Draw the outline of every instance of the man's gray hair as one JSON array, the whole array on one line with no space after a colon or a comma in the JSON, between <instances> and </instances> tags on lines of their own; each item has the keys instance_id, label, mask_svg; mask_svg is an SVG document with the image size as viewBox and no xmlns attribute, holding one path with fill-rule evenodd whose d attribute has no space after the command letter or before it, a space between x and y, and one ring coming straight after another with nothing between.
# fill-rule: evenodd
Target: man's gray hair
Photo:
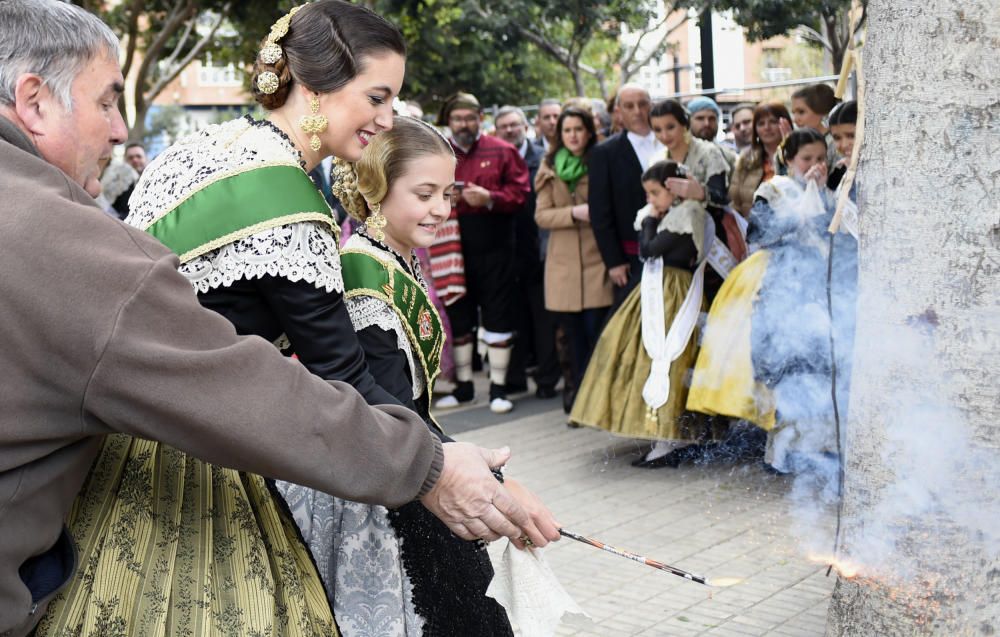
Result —
<instances>
[{"instance_id":1,"label":"man's gray hair","mask_svg":"<svg viewBox=\"0 0 1000 637\"><path fill-rule=\"evenodd\" d=\"M561 107L562 105L561 100L554 98L544 98L539 104L539 110L544 107L553 105Z\"/></svg>"},{"instance_id":2,"label":"man's gray hair","mask_svg":"<svg viewBox=\"0 0 1000 637\"><path fill-rule=\"evenodd\" d=\"M1 0L0 5L0 104L14 106L16 82L21 75L31 73L39 75L67 110L72 110L72 83L88 62L99 54L105 54L117 61L119 57L119 42L113 31L96 16L77 6L57 0Z\"/></svg>"},{"instance_id":3,"label":"man's gray hair","mask_svg":"<svg viewBox=\"0 0 1000 637\"><path fill-rule=\"evenodd\" d=\"M494 121L511 114L517 114L525 127L528 127L528 120L522 109L516 106L506 105L498 109Z\"/></svg>"}]
</instances>

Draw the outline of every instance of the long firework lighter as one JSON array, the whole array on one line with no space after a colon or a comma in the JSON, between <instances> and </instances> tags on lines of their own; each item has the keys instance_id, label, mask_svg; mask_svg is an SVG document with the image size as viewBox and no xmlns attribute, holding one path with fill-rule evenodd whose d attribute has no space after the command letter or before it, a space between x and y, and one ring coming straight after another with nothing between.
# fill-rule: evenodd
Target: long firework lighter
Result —
<instances>
[{"instance_id":1,"label":"long firework lighter","mask_svg":"<svg viewBox=\"0 0 1000 637\"><path fill-rule=\"evenodd\" d=\"M710 586L719 584L711 584L703 577L664 563L624 550L616 548L599 541L562 529L558 529L561 535L605 551L652 567L703 585Z\"/></svg>"}]
</instances>

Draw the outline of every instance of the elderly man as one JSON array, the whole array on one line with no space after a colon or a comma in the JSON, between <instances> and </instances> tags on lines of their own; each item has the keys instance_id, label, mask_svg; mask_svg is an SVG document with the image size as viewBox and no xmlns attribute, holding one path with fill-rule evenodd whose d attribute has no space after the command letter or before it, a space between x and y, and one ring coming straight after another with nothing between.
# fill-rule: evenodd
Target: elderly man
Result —
<instances>
[{"instance_id":1,"label":"elderly man","mask_svg":"<svg viewBox=\"0 0 1000 637\"><path fill-rule=\"evenodd\" d=\"M541 145L533 144L527 139L528 121L523 111L515 106L503 106L496 114L495 121L498 137L514 146L527 164L531 191L515 220L514 241L515 268L518 296L517 308L518 322L517 326L518 338L511 352L511 361L506 382L509 393L527 389L526 370L532 357L535 363L534 378L537 398L554 398L560 371L555 345L556 324L553 315L544 307L544 262L548 231L541 231L534 220L535 206L534 178L543 159L544 152Z\"/></svg>"},{"instance_id":2,"label":"elderly man","mask_svg":"<svg viewBox=\"0 0 1000 637\"><path fill-rule=\"evenodd\" d=\"M496 413L507 413L514 407L507 395L507 374L516 327L516 281L514 267L514 220L525 204L531 190L527 165L515 147L499 138L481 134L482 111L477 99L469 93L457 93L445 101L439 114L438 124L449 128L451 143L457 157L456 176L457 195L453 200L461 234L461 248L465 269L466 295L446 307L454 336L453 354L455 361L457 385L454 392L438 401L437 407L449 407L473 400L472 357L477 324L482 326L481 336L487 347L490 369L490 409Z\"/></svg>"},{"instance_id":3,"label":"elderly man","mask_svg":"<svg viewBox=\"0 0 1000 637\"><path fill-rule=\"evenodd\" d=\"M82 9L56 0L6 0L0 4L0 192L5 204L0 221L0 318L7 345L0 352L4 380L0 385L0 635L19 637L30 634L49 601L77 568L73 544L63 522L106 434L120 432L161 441L214 463L300 483L346 498L396 507L417 498L464 538L526 537L543 544L559 534L552 528L542 532L489 471L507 459L507 450L489 451L466 444L440 444L416 415L396 406L369 407L349 385L324 382L259 337L238 337L226 319L200 306L188 281L177 272L177 257L150 236L104 214L91 198L99 191L99 165L127 135L116 103L123 88L117 38L102 22Z\"/></svg>"},{"instance_id":4,"label":"elderly man","mask_svg":"<svg viewBox=\"0 0 1000 637\"><path fill-rule=\"evenodd\" d=\"M617 93L614 109L620 113L624 130L601 143L591 150L588 163L589 183L588 203L590 220L598 246L614 287L614 306L619 305L638 281L641 273L637 233L633 227L636 211L645 206L646 198L641 181L641 176L645 169L663 155L665 148L656 139L650 125L651 100L648 92L639 85L625 85Z\"/></svg>"},{"instance_id":5,"label":"elderly man","mask_svg":"<svg viewBox=\"0 0 1000 637\"><path fill-rule=\"evenodd\" d=\"M691 100L687 105L690 116L690 128L692 135L701 139L715 143L722 151L730 168L730 175L735 165L737 154L730 148L717 142L717 138L721 116L721 110L716 102L707 96L700 96Z\"/></svg>"}]
</instances>

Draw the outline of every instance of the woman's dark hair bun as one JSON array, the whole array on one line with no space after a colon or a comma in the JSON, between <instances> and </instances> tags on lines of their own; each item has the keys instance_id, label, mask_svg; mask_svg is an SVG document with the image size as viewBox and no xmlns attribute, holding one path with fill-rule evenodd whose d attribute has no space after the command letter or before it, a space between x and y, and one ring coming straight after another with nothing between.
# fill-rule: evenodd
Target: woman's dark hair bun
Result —
<instances>
[{"instance_id":1,"label":"woman's dark hair bun","mask_svg":"<svg viewBox=\"0 0 1000 637\"><path fill-rule=\"evenodd\" d=\"M285 103L293 85L299 83L318 93L328 93L338 90L362 73L368 57L389 52L405 56L406 48L402 34L395 26L366 7L341 0L318 0L302 6L291 18L288 31L278 42L282 50L282 57L273 65L262 62L259 57L255 60L251 86L255 100L268 110L279 108ZM280 81L276 92L266 94L260 91L257 82L260 75L267 71L275 73Z\"/></svg>"}]
</instances>

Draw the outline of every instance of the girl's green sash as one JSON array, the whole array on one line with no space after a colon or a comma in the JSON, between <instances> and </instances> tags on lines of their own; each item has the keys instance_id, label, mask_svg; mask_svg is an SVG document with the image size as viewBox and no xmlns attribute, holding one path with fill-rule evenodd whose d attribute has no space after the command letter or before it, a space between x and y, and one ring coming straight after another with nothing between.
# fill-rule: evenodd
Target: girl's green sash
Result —
<instances>
[{"instance_id":1,"label":"girl's green sash","mask_svg":"<svg viewBox=\"0 0 1000 637\"><path fill-rule=\"evenodd\" d=\"M366 252L350 249L341 252L341 263L345 289L345 297L368 296L379 299L393 308L400 318L413 349L420 361L427 383L429 401L431 389L440 369L440 361L445 337L440 317L423 287L393 260L379 258Z\"/></svg>"},{"instance_id":2,"label":"girl's green sash","mask_svg":"<svg viewBox=\"0 0 1000 637\"><path fill-rule=\"evenodd\" d=\"M261 166L252 166L245 170L210 182L191 193L145 229L180 257L183 263L223 246L267 229L296 222L315 221L327 224L336 235L338 230L329 206L312 181L298 165L273 164Z\"/></svg>"}]
</instances>

